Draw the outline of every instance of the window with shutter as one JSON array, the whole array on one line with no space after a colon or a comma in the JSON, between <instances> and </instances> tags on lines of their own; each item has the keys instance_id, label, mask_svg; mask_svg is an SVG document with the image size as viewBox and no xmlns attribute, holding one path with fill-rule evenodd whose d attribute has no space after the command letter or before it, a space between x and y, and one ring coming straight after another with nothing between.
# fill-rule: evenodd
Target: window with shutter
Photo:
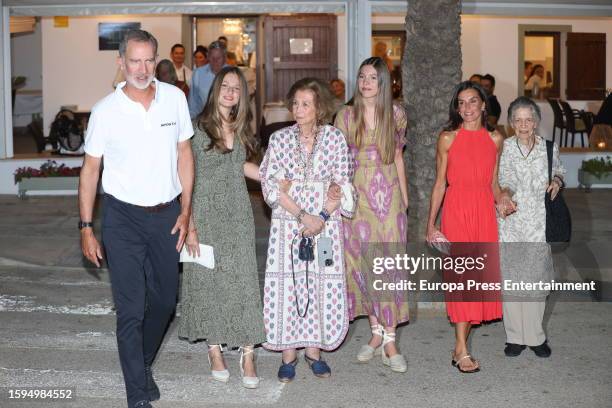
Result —
<instances>
[{"instance_id":1,"label":"window with shutter","mask_svg":"<svg viewBox=\"0 0 612 408\"><path fill-rule=\"evenodd\" d=\"M567 86L566 95L568 100L600 100L604 98L606 81L606 33L577 33L571 32L567 34Z\"/></svg>"}]
</instances>

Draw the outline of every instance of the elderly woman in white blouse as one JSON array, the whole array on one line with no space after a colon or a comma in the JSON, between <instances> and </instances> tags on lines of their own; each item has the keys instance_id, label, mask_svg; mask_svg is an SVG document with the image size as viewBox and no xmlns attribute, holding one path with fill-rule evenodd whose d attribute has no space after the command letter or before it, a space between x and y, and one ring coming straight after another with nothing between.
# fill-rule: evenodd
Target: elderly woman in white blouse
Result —
<instances>
[{"instance_id":1,"label":"elderly woman in white blouse","mask_svg":"<svg viewBox=\"0 0 612 408\"><path fill-rule=\"evenodd\" d=\"M517 134L505 140L499 168L499 185L510 194L515 205L511 208L499 207L499 240L501 244L501 268L503 280L533 282L543 281L548 282L553 278L553 267L551 250L546 240L546 222L545 193L549 192L553 200L564 185L563 178L565 171L560 161L558 145L553 145L552 169L551 180L549 184L548 163L546 140L535 133L541 118L540 108L528 97L520 97L511 103L508 113L508 119ZM504 291L503 317L507 340L504 352L509 357L518 356L528 345L538 357L548 357L551 353L542 324L548 291Z\"/></svg>"}]
</instances>

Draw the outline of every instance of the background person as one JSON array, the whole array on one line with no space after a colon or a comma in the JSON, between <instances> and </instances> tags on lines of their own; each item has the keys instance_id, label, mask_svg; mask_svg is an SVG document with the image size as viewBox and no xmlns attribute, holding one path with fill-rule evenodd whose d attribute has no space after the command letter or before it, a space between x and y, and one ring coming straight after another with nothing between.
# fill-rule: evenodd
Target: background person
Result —
<instances>
[{"instance_id":1,"label":"background person","mask_svg":"<svg viewBox=\"0 0 612 408\"><path fill-rule=\"evenodd\" d=\"M382 59L385 63L389 72L392 72L394 68L393 63L388 54L388 47L386 43L382 41L380 41L375 44L374 51L374 57L378 57Z\"/></svg>"},{"instance_id":2,"label":"background person","mask_svg":"<svg viewBox=\"0 0 612 408\"><path fill-rule=\"evenodd\" d=\"M195 50L193 54L194 70L207 64L208 62L207 57L208 53L208 49L202 45L198 45Z\"/></svg>"},{"instance_id":3,"label":"background person","mask_svg":"<svg viewBox=\"0 0 612 408\"><path fill-rule=\"evenodd\" d=\"M184 64L185 58L185 47L181 44L174 44L171 49L170 56L177 74L177 81L184 83L187 87L191 86L192 75L192 71ZM182 83L181 86L177 86L182 89Z\"/></svg>"},{"instance_id":4,"label":"background person","mask_svg":"<svg viewBox=\"0 0 612 408\"><path fill-rule=\"evenodd\" d=\"M226 65L226 49L220 41L214 41L208 48L208 64L199 68L193 73L191 90L189 96L189 109L191 117L195 118L201 113L208 98L208 94L216 74L222 70Z\"/></svg>"},{"instance_id":5,"label":"background person","mask_svg":"<svg viewBox=\"0 0 612 408\"><path fill-rule=\"evenodd\" d=\"M155 77L160 81L171 85L175 85L177 78L173 63L170 60L164 59L157 64L155 72Z\"/></svg>"},{"instance_id":6,"label":"background person","mask_svg":"<svg viewBox=\"0 0 612 408\"><path fill-rule=\"evenodd\" d=\"M530 75L524 87L525 90L530 92L532 97L539 97L542 91L547 87L547 83L545 77L545 72L544 68L541 64L537 64L533 66L533 67Z\"/></svg>"},{"instance_id":7,"label":"background person","mask_svg":"<svg viewBox=\"0 0 612 408\"><path fill-rule=\"evenodd\" d=\"M330 81L330 88L334 97L333 99L334 105L334 112L338 112L345 104L345 82L338 78L335 78Z\"/></svg>"},{"instance_id":8,"label":"background person","mask_svg":"<svg viewBox=\"0 0 612 408\"><path fill-rule=\"evenodd\" d=\"M501 107L497 98L494 94L495 86L495 77L488 73L481 78L480 84L485 91L487 96L486 104L487 116L487 121L491 126L496 127L501 114Z\"/></svg>"},{"instance_id":9,"label":"background person","mask_svg":"<svg viewBox=\"0 0 612 408\"><path fill-rule=\"evenodd\" d=\"M156 78L160 81L171 85L176 86L184 92L187 98L189 92L189 88L184 83L177 80L176 72L174 66L170 60L165 59L160 61L157 65L156 70Z\"/></svg>"},{"instance_id":10,"label":"background person","mask_svg":"<svg viewBox=\"0 0 612 408\"><path fill-rule=\"evenodd\" d=\"M218 37L217 41L226 49L228 48L228 38L225 36L222 35Z\"/></svg>"},{"instance_id":11,"label":"background person","mask_svg":"<svg viewBox=\"0 0 612 408\"><path fill-rule=\"evenodd\" d=\"M524 83L526 83L530 76L533 68L533 63L530 61L525 61L524 64Z\"/></svg>"},{"instance_id":12,"label":"background person","mask_svg":"<svg viewBox=\"0 0 612 408\"><path fill-rule=\"evenodd\" d=\"M473 83L481 85L480 84L482 79L482 75L480 74L474 73L469 79L469 81Z\"/></svg>"}]
</instances>

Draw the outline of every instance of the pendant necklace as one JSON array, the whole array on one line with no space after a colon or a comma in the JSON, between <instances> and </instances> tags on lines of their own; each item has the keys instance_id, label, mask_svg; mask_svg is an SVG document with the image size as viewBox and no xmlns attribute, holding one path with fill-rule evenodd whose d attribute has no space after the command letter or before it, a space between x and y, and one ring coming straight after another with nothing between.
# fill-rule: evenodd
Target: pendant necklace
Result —
<instances>
[{"instance_id":1,"label":"pendant necklace","mask_svg":"<svg viewBox=\"0 0 612 408\"><path fill-rule=\"evenodd\" d=\"M318 137L319 128L316 125L312 130L313 142L311 152L303 152L300 136L303 134L301 129L298 126L297 145L297 155L300 169L303 173L303 185L301 190L299 190L299 198L303 209L306 205L306 198L303 193L309 188L309 176L312 172L313 167L314 155L315 154Z\"/></svg>"},{"instance_id":2,"label":"pendant necklace","mask_svg":"<svg viewBox=\"0 0 612 408\"><path fill-rule=\"evenodd\" d=\"M527 159L530 154L533 150L535 146L535 138L534 136L533 142L526 155L523 152L523 150L519 142L517 137L516 140L517 147L521 155L524 159Z\"/></svg>"},{"instance_id":3,"label":"pendant necklace","mask_svg":"<svg viewBox=\"0 0 612 408\"><path fill-rule=\"evenodd\" d=\"M303 134L301 129L298 128L299 130L297 137L297 155L299 162L300 167L304 173L305 182L312 169L314 152L315 153L318 136L318 131L319 129L315 126L312 133L313 141L311 152L304 154L301 143L300 136Z\"/></svg>"}]
</instances>

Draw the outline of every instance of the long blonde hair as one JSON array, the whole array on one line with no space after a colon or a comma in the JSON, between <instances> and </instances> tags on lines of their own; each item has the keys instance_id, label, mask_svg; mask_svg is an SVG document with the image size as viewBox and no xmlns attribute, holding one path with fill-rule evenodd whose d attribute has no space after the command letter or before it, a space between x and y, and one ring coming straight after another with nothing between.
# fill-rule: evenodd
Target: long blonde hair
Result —
<instances>
[{"instance_id":1,"label":"long blonde hair","mask_svg":"<svg viewBox=\"0 0 612 408\"><path fill-rule=\"evenodd\" d=\"M206 132L210 139L210 144L204 149L208 151L214 148L223 153L227 153L231 151L225 145L222 134L223 120L230 124L230 127L240 142L245 147L247 159L248 160L256 154L256 142L250 126L252 115L249 104L249 97L247 83L242 73L238 67L232 66L228 66L219 71L213 81L207 102L202 112L198 117L198 127ZM231 108L229 118L223 118L222 114L219 109L219 102L221 86L226 75L234 74L238 77L240 84L240 96L238 104Z\"/></svg>"},{"instance_id":2,"label":"long blonde hair","mask_svg":"<svg viewBox=\"0 0 612 408\"><path fill-rule=\"evenodd\" d=\"M370 57L363 61L360 66L358 72L358 78L364 66L371 66L377 71L378 85L378 91L375 108L375 127L374 131L376 144L383 163L390 164L394 162L395 150L396 145L395 136L396 131L394 117L394 108L391 87L391 80L387 65L381 57ZM357 80L355 87L354 96L353 111L356 127L354 134L354 143L359 149L363 144L367 130L365 116L365 106L362 95L359 90L359 85Z\"/></svg>"}]
</instances>

